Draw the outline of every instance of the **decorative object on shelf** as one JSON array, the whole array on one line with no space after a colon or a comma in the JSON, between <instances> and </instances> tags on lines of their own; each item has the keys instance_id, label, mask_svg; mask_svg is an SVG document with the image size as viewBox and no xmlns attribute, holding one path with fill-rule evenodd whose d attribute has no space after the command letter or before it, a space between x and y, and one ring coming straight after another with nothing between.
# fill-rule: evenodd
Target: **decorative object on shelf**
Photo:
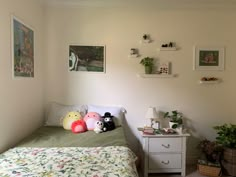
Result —
<instances>
[{"instance_id":1,"label":"decorative object on shelf","mask_svg":"<svg viewBox=\"0 0 236 177\"><path fill-rule=\"evenodd\" d=\"M151 42L150 35L146 34L145 33L142 37L141 43L150 43Z\"/></svg>"},{"instance_id":2,"label":"decorative object on shelf","mask_svg":"<svg viewBox=\"0 0 236 177\"><path fill-rule=\"evenodd\" d=\"M130 51L130 53L129 57L131 58L135 58L139 56L138 52L139 54L138 49L134 48L131 48Z\"/></svg>"},{"instance_id":3,"label":"decorative object on shelf","mask_svg":"<svg viewBox=\"0 0 236 177\"><path fill-rule=\"evenodd\" d=\"M152 127L153 129L154 122L159 125L158 126L157 128L159 129L160 127L160 125L157 113L155 107L149 107L146 113L145 117L146 119L150 119L151 123L150 127Z\"/></svg>"},{"instance_id":4,"label":"decorative object on shelf","mask_svg":"<svg viewBox=\"0 0 236 177\"><path fill-rule=\"evenodd\" d=\"M166 50L167 52L167 50L171 51L172 49L172 51L176 50L176 46L174 42L171 42L167 43L161 44L161 46L160 50L164 50L162 51Z\"/></svg>"},{"instance_id":5,"label":"decorative object on shelf","mask_svg":"<svg viewBox=\"0 0 236 177\"><path fill-rule=\"evenodd\" d=\"M216 139L217 143L218 143L223 146L224 149L223 154L223 158L221 162L221 163L223 167L223 173L225 173L227 175L236 176L236 125L230 124L224 124L224 125L212 127L217 131L217 135Z\"/></svg>"},{"instance_id":6,"label":"decorative object on shelf","mask_svg":"<svg viewBox=\"0 0 236 177\"><path fill-rule=\"evenodd\" d=\"M219 79L215 77L202 77L201 80L204 81L217 81Z\"/></svg>"},{"instance_id":7,"label":"decorative object on shelf","mask_svg":"<svg viewBox=\"0 0 236 177\"><path fill-rule=\"evenodd\" d=\"M170 47L170 48L174 47L174 43L172 42L168 42L170 43L162 44L161 47L165 48Z\"/></svg>"},{"instance_id":8,"label":"decorative object on shelf","mask_svg":"<svg viewBox=\"0 0 236 177\"><path fill-rule=\"evenodd\" d=\"M177 133L175 129L169 128L165 128L161 129L161 134L165 134L163 135L168 134L176 134Z\"/></svg>"},{"instance_id":9,"label":"decorative object on shelf","mask_svg":"<svg viewBox=\"0 0 236 177\"><path fill-rule=\"evenodd\" d=\"M196 46L194 49L194 70L224 70L224 47L202 47Z\"/></svg>"},{"instance_id":10,"label":"decorative object on shelf","mask_svg":"<svg viewBox=\"0 0 236 177\"><path fill-rule=\"evenodd\" d=\"M170 64L169 62L163 62L165 63L161 63L158 68L158 74L170 74L170 66L169 68Z\"/></svg>"},{"instance_id":11,"label":"decorative object on shelf","mask_svg":"<svg viewBox=\"0 0 236 177\"><path fill-rule=\"evenodd\" d=\"M22 77L33 78L34 76L34 32L32 28L25 24L14 16L12 16L12 63L13 77Z\"/></svg>"},{"instance_id":12,"label":"decorative object on shelf","mask_svg":"<svg viewBox=\"0 0 236 177\"><path fill-rule=\"evenodd\" d=\"M167 112L164 114L164 118L168 118L169 120L169 127L175 129L181 127L183 123L183 117L182 113L178 112L177 110L173 110L175 111Z\"/></svg>"},{"instance_id":13,"label":"decorative object on shelf","mask_svg":"<svg viewBox=\"0 0 236 177\"><path fill-rule=\"evenodd\" d=\"M221 155L223 150L221 146L215 141L210 141L206 139L200 141L199 146L197 147L199 147L201 151L203 156L198 160L198 170L200 174L207 176L214 176L216 177L221 175L221 171L220 160Z\"/></svg>"},{"instance_id":14,"label":"decorative object on shelf","mask_svg":"<svg viewBox=\"0 0 236 177\"><path fill-rule=\"evenodd\" d=\"M150 127L145 127L144 126L143 131L144 134L153 135L155 134L155 132L154 128Z\"/></svg>"},{"instance_id":15,"label":"decorative object on shelf","mask_svg":"<svg viewBox=\"0 0 236 177\"><path fill-rule=\"evenodd\" d=\"M200 83L203 83L201 84L205 83L210 84L219 83L220 82L219 78L213 77L202 77L200 81Z\"/></svg>"},{"instance_id":16,"label":"decorative object on shelf","mask_svg":"<svg viewBox=\"0 0 236 177\"><path fill-rule=\"evenodd\" d=\"M148 57L143 58L140 62L140 64L142 64L145 68L145 74L151 74L152 72L152 71L154 64L154 58Z\"/></svg>"}]
</instances>

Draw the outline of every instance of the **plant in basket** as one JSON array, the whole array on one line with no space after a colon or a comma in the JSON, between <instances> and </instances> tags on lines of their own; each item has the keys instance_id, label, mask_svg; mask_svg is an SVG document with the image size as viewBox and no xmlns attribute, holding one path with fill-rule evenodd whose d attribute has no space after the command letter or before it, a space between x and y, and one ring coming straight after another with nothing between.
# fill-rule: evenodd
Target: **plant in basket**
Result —
<instances>
[{"instance_id":1,"label":"plant in basket","mask_svg":"<svg viewBox=\"0 0 236 177\"><path fill-rule=\"evenodd\" d=\"M221 163L223 167L223 170L226 175L236 176L236 125L232 124L224 124L222 125L213 127L216 131L218 136L216 138L217 143L221 144L224 147L223 156Z\"/></svg>"},{"instance_id":2,"label":"plant in basket","mask_svg":"<svg viewBox=\"0 0 236 177\"><path fill-rule=\"evenodd\" d=\"M216 177L221 175L221 173L220 158L223 150L222 146L221 146L214 141L210 141L206 139L203 139L199 144L199 148L200 148L203 155L198 161L198 170L202 175L211 176L216 176Z\"/></svg>"},{"instance_id":3,"label":"plant in basket","mask_svg":"<svg viewBox=\"0 0 236 177\"><path fill-rule=\"evenodd\" d=\"M210 141L206 139L205 139L201 141L199 145L201 150L205 157L207 161L211 162L212 163L218 163L220 161L220 157L223 149L218 143L214 141Z\"/></svg>"}]
</instances>

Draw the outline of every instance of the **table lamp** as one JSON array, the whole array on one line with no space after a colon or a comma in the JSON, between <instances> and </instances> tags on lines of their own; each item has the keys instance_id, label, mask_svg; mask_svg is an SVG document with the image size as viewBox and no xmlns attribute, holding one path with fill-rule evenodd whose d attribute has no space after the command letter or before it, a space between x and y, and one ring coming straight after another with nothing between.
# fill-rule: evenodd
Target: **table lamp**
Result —
<instances>
[{"instance_id":1,"label":"table lamp","mask_svg":"<svg viewBox=\"0 0 236 177\"><path fill-rule=\"evenodd\" d=\"M151 121L151 126L152 128L154 123L153 122L154 120L157 124L158 122L158 128L157 126L158 130L160 128L160 124L158 120L158 117L155 107L149 107L145 116L146 119L150 119Z\"/></svg>"}]
</instances>

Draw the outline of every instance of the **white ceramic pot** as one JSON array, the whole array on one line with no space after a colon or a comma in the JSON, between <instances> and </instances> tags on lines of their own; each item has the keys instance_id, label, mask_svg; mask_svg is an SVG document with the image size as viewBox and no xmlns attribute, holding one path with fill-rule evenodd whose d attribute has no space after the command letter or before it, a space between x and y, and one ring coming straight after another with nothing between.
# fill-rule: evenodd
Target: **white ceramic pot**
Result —
<instances>
[{"instance_id":1,"label":"white ceramic pot","mask_svg":"<svg viewBox=\"0 0 236 177\"><path fill-rule=\"evenodd\" d=\"M172 127L174 126L175 128L176 126L175 127L176 124L178 128L178 123L174 122L169 122L169 128L171 128L176 129Z\"/></svg>"}]
</instances>

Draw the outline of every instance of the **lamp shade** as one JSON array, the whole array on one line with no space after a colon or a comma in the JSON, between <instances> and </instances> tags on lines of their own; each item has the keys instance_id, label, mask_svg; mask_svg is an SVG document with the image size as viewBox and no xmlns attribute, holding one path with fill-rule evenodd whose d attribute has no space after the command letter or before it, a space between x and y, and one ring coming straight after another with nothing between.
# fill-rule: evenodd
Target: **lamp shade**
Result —
<instances>
[{"instance_id":1,"label":"lamp shade","mask_svg":"<svg viewBox=\"0 0 236 177\"><path fill-rule=\"evenodd\" d=\"M158 117L155 107L149 107L145 116L146 119L154 119L158 118Z\"/></svg>"}]
</instances>

